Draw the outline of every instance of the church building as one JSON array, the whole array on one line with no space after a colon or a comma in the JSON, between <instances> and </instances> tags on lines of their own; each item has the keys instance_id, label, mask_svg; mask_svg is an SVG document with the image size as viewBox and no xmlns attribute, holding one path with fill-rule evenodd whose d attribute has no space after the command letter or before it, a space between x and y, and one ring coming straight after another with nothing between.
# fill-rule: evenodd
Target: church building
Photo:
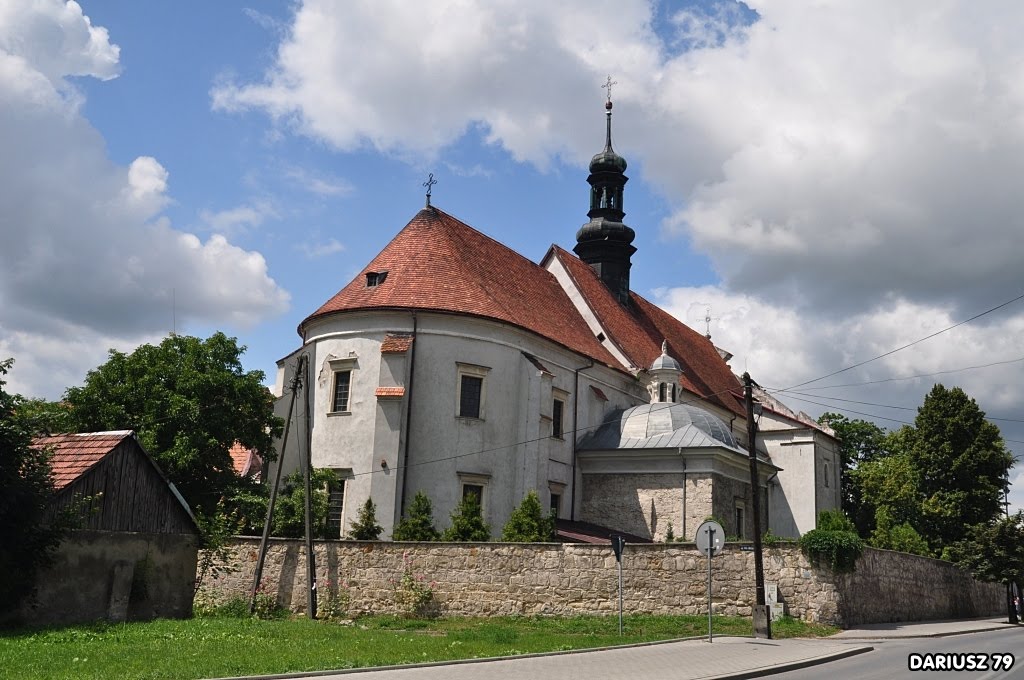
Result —
<instances>
[{"instance_id":1,"label":"church building","mask_svg":"<svg viewBox=\"0 0 1024 680\"><path fill-rule=\"evenodd\" d=\"M589 163L589 219L577 232L573 253L553 244L537 264L433 205L428 202L356 277L300 323L301 346L277 363L277 415L293 414L284 469L295 469L295 451L306 449L306 421L313 467L335 469L344 483L330 490L331 533L344 538L366 498L373 498L386 539L416 493L423 490L432 501L439 530L465 496L476 494L495 537L523 497L533 489L554 514L567 541L609 529L647 540L663 540L671 525L675 537L692 540L699 523L713 515L732 537L753 538L753 511L742 386L727 363L727 355L704 337L630 289L635 232L623 222L627 162L612 148L612 102L608 99L605 147ZM839 507L838 444L827 429L771 400L759 410L772 431L758 438L762 527L790 537L811 529L819 510ZM292 400L291 388L302 357L308 364L309 408L303 387Z\"/></svg>"}]
</instances>

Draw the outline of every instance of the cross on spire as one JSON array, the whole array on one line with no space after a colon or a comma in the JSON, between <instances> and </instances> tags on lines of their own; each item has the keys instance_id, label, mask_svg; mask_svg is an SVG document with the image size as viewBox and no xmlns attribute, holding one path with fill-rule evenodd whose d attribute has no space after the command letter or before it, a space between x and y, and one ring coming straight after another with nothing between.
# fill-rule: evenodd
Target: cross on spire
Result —
<instances>
[{"instance_id":1,"label":"cross on spire","mask_svg":"<svg viewBox=\"0 0 1024 680\"><path fill-rule=\"evenodd\" d=\"M427 188L426 197L426 207L431 207L430 201L432 193L432 186L438 183L434 178L433 173L429 173L427 182L422 183L422 187L423 186Z\"/></svg>"},{"instance_id":2,"label":"cross on spire","mask_svg":"<svg viewBox=\"0 0 1024 680\"><path fill-rule=\"evenodd\" d=\"M612 86L618 84L617 81L613 81L610 73L607 77L606 83L601 86L602 88L607 90L606 97L607 95L607 102L611 104L611 98Z\"/></svg>"}]
</instances>

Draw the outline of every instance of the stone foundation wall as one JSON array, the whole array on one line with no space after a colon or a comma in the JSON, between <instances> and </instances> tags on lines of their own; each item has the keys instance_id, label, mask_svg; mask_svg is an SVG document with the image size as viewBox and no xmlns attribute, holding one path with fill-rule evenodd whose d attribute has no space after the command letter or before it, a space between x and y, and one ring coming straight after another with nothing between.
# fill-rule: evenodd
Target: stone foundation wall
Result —
<instances>
[{"instance_id":1,"label":"stone foundation wall","mask_svg":"<svg viewBox=\"0 0 1024 680\"><path fill-rule=\"evenodd\" d=\"M330 582L348 584L351 612L402 612L395 598L397 582L407 564L414 575L431 584L439 613L452 616L610 614L617 611L617 568L610 546L571 544L476 544L320 541L314 547L319 589L324 592ZM883 551L868 550L853 575L838 575L813 567L793 544L765 549L766 583L776 583L788 613L803 620L850 626L861 623L1001 614L1001 586L977 583L948 563ZM690 545L627 545L623 565L624 609L625 613L705 614L707 560ZM753 554L734 544L712 561L714 613L749 616L754 598ZM300 613L306 610L305 548L301 541L271 539L262 583L282 605ZM233 595L249 596L258 550L259 539L237 538L230 559L205 580L201 590L205 598L224 599Z\"/></svg>"}]
</instances>

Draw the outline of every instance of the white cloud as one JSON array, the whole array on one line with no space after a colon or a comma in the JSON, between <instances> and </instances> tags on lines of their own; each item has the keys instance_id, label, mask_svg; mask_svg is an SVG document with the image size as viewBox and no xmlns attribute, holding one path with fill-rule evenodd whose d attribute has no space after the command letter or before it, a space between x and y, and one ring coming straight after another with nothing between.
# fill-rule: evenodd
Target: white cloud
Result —
<instances>
[{"instance_id":1,"label":"white cloud","mask_svg":"<svg viewBox=\"0 0 1024 680\"><path fill-rule=\"evenodd\" d=\"M345 251L344 245L335 239L330 237L326 242L320 243L304 243L296 247L303 252L308 259L315 259Z\"/></svg>"},{"instance_id":2,"label":"white cloud","mask_svg":"<svg viewBox=\"0 0 1024 680\"><path fill-rule=\"evenodd\" d=\"M256 201L251 204L242 205L220 211L201 210L199 214L200 219L205 225L222 234L232 234L244 231L261 225L267 218L277 218L277 213L269 201Z\"/></svg>"},{"instance_id":3,"label":"white cloud","mask_svg":"<svg viewBox=\"0 0 1024 680\"><path fill-rule=\"evenodd\" d=\"M3 301L2 353L10 353L18 360L11 384L23 385L29 393L55 398L61 388L80 381L88 368L95 366L109 347L130 347L169 331L174 296L179 319L216 324L251 324L288 308L288 295L268 276L266 262L260 253L245 251L216 236L204 241L175 229L158 213L167 201L169 172L156 159L142 155L125 168L108 160L103 139L79 113L79 99L65 79L74 75L110 78L118 73L117 48L109 43L106 30L92 26L75 2L4 3L0 8L0 149L0 236L0 297Z\"/></svg>"},{"instance_id":4,"label":"white cloud","mask_svg":"<svg viewBox=\"0 0 1024 680\"><path fill-rule=\"evenodd\" d=\"M312 193L322 196L346 197L354 193L355 188L348 180L330 175L319 175L298 167L290 167L285 170L286 177L303 189Z\"/></svg>"}]
</instances>

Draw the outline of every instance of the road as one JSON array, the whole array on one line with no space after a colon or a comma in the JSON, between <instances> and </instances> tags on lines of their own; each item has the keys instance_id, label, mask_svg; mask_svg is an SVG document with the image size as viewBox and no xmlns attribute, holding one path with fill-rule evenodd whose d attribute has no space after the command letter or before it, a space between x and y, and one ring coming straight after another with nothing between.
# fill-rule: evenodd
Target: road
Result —
<instances>
[{"instance_id":1,"label":"road","mask_svg":"<svg viewBox=\"0 0 1024 680\"><path fill-rule=\"evenodd\" d=\"M817 680L823 677L835 679L846 678L856 678L860 680L889 680L897 678L925 678L929 676L948 677L969 677L978 680L1012 678L1024 680L1024 629L973 633L937 638L910 638L862 641L856 642L868 642L874 647L874 651L806 669L782 673L770 677L781 680ZM939 653L954 653L952 652L990 654L1010 653L1015 655L1016 660L1009 672L979 671L911 671L908 667L908 659L910 654Z\"/></svg>"}]
</instances>

